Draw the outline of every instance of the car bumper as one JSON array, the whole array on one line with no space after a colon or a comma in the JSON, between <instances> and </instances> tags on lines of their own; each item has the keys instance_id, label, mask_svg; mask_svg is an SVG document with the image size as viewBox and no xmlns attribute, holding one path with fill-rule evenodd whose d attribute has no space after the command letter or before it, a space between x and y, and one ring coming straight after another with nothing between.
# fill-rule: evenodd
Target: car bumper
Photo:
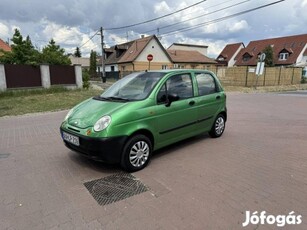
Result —
<instances>
[{"instance_id":1,"label":"car bumper","mask_svg":"<svg viewBox=\"0 0 307 230\"><path fill-rule=\"evenodd\" d=\"M65 130L61 126L60 131L63 138L63 131L78 137L79 139L79 147L65 140L63 140L67 148L68 148L84 156L97 161L102 161L108 163L120 163L123 147L128 137L126 136L121 136L105 138L94 138L82 136L72 132Z\"/></svg>"}]
</instances>

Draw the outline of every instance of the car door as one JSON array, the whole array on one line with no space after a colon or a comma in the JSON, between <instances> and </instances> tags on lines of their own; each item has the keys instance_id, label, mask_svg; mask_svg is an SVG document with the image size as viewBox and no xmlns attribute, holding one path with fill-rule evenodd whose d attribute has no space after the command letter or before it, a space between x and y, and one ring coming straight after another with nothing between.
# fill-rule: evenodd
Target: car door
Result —
<instances>
[{"instance_id":1,"label":"car door","mask_svg":"<svg viewBox=\"0 0 307 230\"><path fill-rule=\"evenodd\" d=\"M158 92L156 98L157 103L155 111L156 111L156 134L157 132L156 141L156 147L158 148L183 139L191 135L195 131L195 127L197 120L197 109L195 106L193 86L192 81L192 77L190 73L183 73L174 75L168 78ZM178 100L174 101L169 105L167 104L168 100L168 95L178 96Z\"/></svg>"},{"instance_id":2,"label":"car door","mask_svg":"<svg viewBox=\"0 0 307 230\"><path fill-rule=\"evenodd\" d=\"M197 85L198 91L198 95L195 99L195 103L197 104L198 112L198 116L199 128L205 131L210 130L213 124L215 118L218 112L221 108L223 104L222 100L224 100L224 94L220 90L216 81L214 77L211 73L206 73L200 72L202 73L195 73L195 77Z\"/></svg>"}]
</instances>

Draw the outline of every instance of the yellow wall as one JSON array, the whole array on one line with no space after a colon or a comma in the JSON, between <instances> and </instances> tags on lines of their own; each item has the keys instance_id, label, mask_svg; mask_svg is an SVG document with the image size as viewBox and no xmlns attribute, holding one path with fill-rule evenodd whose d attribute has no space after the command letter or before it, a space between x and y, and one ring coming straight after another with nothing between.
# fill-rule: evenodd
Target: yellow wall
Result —
<instances>
[{"instance_id":1,"label":"yellow wall","mask_svg":"<svg viewBox=\"0 0 307 230\"><path fill-rule=\"evenodd\" d=\"M124 71L140 71L149 70L149 62L134 62L133 64L131 63L119 64L119 69L121 72ZM150 70L162 70L162 65L167 66L168 69L172 68L172 63L166 62L151 62L150 65Z\"/></svg>"}]
</instances>

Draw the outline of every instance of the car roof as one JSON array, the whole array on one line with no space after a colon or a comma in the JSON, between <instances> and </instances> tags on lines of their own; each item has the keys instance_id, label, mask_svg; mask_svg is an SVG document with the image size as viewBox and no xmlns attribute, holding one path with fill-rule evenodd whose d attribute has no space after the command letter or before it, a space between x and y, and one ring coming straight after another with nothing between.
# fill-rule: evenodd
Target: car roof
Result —
<instances>
[{"instance_id":1,"label":"car roof","mask_svg":"<svg viewBox=\"0 0 307 230\"><path fill-rule=\"evenodd\" d=\"M168 69L164 70L151 70L146 72L152 72L167 73L174 73L189 72L205 72L203 73L207 72L205 73L211 72L211 71L203 69Z\"/></svg>"}]
</instances>

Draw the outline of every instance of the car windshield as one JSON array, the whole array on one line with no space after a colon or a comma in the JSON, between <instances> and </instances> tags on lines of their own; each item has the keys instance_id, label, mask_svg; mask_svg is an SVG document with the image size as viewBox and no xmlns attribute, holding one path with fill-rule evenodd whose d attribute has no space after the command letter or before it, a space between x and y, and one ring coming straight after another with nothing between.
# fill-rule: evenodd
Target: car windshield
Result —
<instances>
[{"instance_id":1,"label":"car windshield","mask_svg":"<svg viewBox=\"0 0 307 230\"><path fill-rule=\"evenodd\" d=\"M115 83L103 93L100 96L100 98L108 100L120 100L124 101L137 100L141 100L146 98L152 90L156 84L165 74L160 72L141 72L133 73L124 77L120 80Z\"/></svg>"}]
</instances>

